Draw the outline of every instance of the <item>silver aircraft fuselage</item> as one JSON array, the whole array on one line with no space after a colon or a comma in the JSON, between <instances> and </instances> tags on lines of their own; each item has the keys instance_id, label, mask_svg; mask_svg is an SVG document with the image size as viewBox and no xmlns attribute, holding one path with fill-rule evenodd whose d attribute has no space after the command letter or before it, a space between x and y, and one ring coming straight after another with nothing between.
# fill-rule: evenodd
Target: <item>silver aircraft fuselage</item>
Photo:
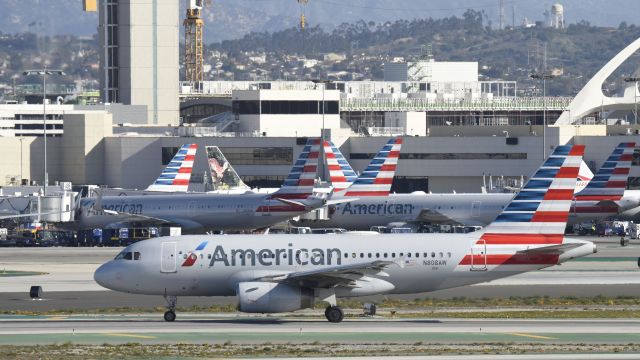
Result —
<instances>
[{"instance_id":1,"label":"silver aircraft fuselage","mask_svg":"<svg viewBox=\"0 0 640 360\"><path fill-rule=\"evenodd\" d=\"M267 194L246 193L248 194L188 194L128 196L103 196L101 203L102 209L117 212L117 214L111 214L94 208L95 198L83 199L80 204L79 214L77 218L76 226L85 229L115 227L127 223L140 223L173 224L180 225L186 232L202 232L208 230L249 230L267 227L301 214L309 210L299 209L292 211L293 207L272 199Z\"/></svg>"}]
</instances>

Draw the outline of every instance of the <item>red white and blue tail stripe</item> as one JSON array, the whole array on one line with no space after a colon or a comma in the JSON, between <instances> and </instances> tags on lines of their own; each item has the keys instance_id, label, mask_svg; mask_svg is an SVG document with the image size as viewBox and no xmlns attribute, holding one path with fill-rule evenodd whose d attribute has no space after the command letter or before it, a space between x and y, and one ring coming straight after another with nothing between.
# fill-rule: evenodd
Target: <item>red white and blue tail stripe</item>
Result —
<instances>
[{"instance_id":1,"label":"red white and blue tail stripe","mask_svg":"<svg viewBox=\"0 0 640 360\"><path fill-rule=\"evenodd\" d=\"M558 146L536 173L531 177L525 186L495 220L487 226L482 237L488 244L507 240L512 242L530 244L547 243L551 238L557 243L562 241L571 206L574 191L584 150L584 145Z\"/></svg>"},{"instance_id":2,"label":"red white and blue tail stripe","mask_svg":"<svg viewBox=\"0 0 640 360\"><path fill-rule=\"evenodd\" d=\"M149 186L146 190L150 191L169 192L186 192L188 189L191 176L197 148L197 144L184 144L178 151L169 164L165 168L153 184Z\"/></svg>"},{"instance_id":3,"label":"red white and blue tail stripe","mask_svg":"<svg viewBox=\"0 0 640 360\"><path fill-rule=\"evenodd\" d=\"M320 139L315 138L313 139L308 139L306 144L301 154L294 164L283 185L279 190L272 195L273 198L288 199L305 199L313 194L314 185L317 174L319 154L320 152Z\"/></svg>"},{"instance_id":4,"label":"red white and blue tail stripe","mask_svg":"<svg viewBox=\"0 0 640 360\"><path fill-rule=\"evenodd\" d=\"M331 141L324 141L324 153L326 158L327 166L329 173L330 181L333 187L335 193L345 190L354 183L358 176L341 152L338 147L334 145Z\"/></svg>"},{"instance_id":5,"label":"red white and blue tail stripe","mask_svg":"<svg viewBox=\"0 0 640 360\"><path fill-rule=\"evenodd\" d=\"M575 201L619 201L623 196L626 188L635 146L635 142L625 142L619 144L583 190L576 194Z\"/></svg>"},{"instance_id":6,"label":"red white and blue tail stripe","mask_svg":"<svg viewBox=\"0 0 640 360\"><path fill-rule=\"evenodd\" d=\"M344 196L388 196L390 192L393 180L396 170L400 152L403 140L401 136L396 138L389 140L377 154L371 162L346 191Z\"/></svg>"},{"instance_id":7,"label":"red white and blue tail stripe","mask_svg":"<svg viewBox=\"0 0 640 360\"><path fill-rule=\"evenodd\" d=\"M579 171L584 153L584 145L574 145L572 146L558 146L550 156L497 218L483 230L479 239L474 239L471 251L463 257L457 267L457 271L478 270L490 270L501 271L506 275L550 266L559 263L561 252L573 247L573 245L564 243L564 235Z\"/></svg>"}]
</instances>

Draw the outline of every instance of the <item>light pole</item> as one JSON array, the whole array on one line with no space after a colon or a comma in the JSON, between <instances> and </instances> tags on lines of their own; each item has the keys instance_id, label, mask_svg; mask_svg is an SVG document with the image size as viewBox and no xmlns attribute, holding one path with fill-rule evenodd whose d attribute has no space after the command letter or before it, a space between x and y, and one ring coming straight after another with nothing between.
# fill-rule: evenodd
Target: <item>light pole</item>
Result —
<instances>
[{"instance_id":1,"label":"light pole","mask_svg":"<svg viewBox=\"0 0 640 360\"><path fill-rule=\"evenodd\" d=\"M628 77L623 80L628 83L634 82L633 83L635 84L634 91L634 97L635 117L635 125L638 125L638 104L637 100L638 88L638 81L640 81L640 77Z\"/></svg>"},{"instance_id":2,"label":"light pole","mask_svg":"<svg viewBox=\"0 0 640 360\"><path fill-rule=\"evenodd\" d=\"M43 125L44 133L43 131L44 143L44 173L43 190L45 196L47 193L48 180L47 163L47 139L46 106L46 79L47 75L57 75L62 76L67 75L61 70L54 70L45 68L43 69L28 70L23 72L23 76L36 75L41 75L43 79Z\"/></svg>"},{"instance_id":3,"label":"light pole","mask_svg":"<svg viewBox=\"0 0 640 360\"><path fill-rule=\"evenodd\" d=\"M22 185L23 173L23 143L24 137L20 137L18 138L19 140L21 145L20 146L20 185Z\"/></svg>"},{"instance_id":4,"label":"light pole","mask_svg":"<svg viewBox=\"0 0 640 360\"><path fill-rule=\"evenodd\" d=\"M321 136L320 153L322 159L325 155L324 152L324 141L326 140L325 123L325 93L326 85L331 82L330 80L320 79L313 79L312 82L316 84L322 84L322 99L321 103L322 111L322 121ZM323 180L327 180L326 167L324 166L324 162L318 162L321 167L321 176Z\"/></svg>"},{"instance_id":5,"label":"light pole","mask_svg":"<svg viewBox=\"0 0 640 360\"><path fill-rule=\"evenodd\" d=\"M546 80L554 78L555 76L550 74L544 73L535 73L530 75L530 78L540 80L541 78L543 85L543 136L542 134L543 140L543 153L542 151L543 162L546 158L546 127L547 123L546 118Z\"/></svg>"}]
</instances>

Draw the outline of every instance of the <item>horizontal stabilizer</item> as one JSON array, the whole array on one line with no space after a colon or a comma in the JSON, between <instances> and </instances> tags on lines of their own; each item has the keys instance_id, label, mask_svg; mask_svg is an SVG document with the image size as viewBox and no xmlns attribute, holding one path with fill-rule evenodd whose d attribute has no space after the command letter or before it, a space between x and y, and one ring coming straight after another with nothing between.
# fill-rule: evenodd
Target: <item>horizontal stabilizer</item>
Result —
<instances>
[{"instance_id":1,"label":"horizontal stabilizer","mask_svg":"<svg viewBox=\"0 0 640 360\"><path fill-rule=\"evenodd\" d=\"M533 255L558 255L581 246L584 244L578 243L564 243L562 244L553 245L518 251L518 254Z\"/></svg>"}]
</instances>

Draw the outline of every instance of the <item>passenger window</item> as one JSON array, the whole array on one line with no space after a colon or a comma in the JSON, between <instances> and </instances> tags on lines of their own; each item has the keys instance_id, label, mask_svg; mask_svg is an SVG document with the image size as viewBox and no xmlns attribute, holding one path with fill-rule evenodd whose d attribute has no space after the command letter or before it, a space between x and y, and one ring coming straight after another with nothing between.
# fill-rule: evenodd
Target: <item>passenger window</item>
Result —
<instances>
[{"instance_id":1,"label":"passenger window","mask_svg":"<svg viewBox=\"0 0 640 360\"><path fill-rule=\"evenodd\" d=\"M346 258L348 258L348 253L345 253L344 256Z\"/></svg>"},{"instance_id":2,"label":"passenger window","mask_svg":"<svg viewBox=\"0 0 640 360\"><path fill-rule=\"evenodd\" d=\"M418 258L420 254L417 252L415 254L416 259L417 258Z\"/></svg>"},{"instance_id":3,"label":"passenger window","mask_svg":"<svg viewBox=\"0 0 640 360\"><path fill-rule=\"evenodd\" d=\"M376 258L380 258L380 253L376 253Z\"/></svg>"},{"instance_id":4,"label":"passenger window","mask_svg":"<svg viewBox=\"0 0 640 360\"><path fill-rule=\"evenodd\" d=\"M395 255L397 254L393 253L391 254L392 258L395 258L397 256Z\"/></svg>"},{"instance_id":5,"label":"passenger window","mask_svg":"<svg viewBox=\"0 0 640 360\"><path fill-rule=\"evenodd\" d=\"M432 252L431 255L432 258L435 258L436 255L435 252Z\"/></svg>"},{"instance_id":6,"label":"passenger window","mask_svg":"<svg viewBox=\"0 0 640 360\"><path fill-rule=\"evenodd\" d=\"M444 257L442 252L440 252L439 255L440 258L443 258Z\"/></svg>"},{"instance_id":7,"label":"passenger window","mask_svg":"<svg viewBox=\"0 0 640 360\"><path fill-rule=\"evenodd\" d=\"M134 252L134 260L140 260L141 256L140 252Z\"/></svg>"},{"instance_id":8,"label":"passenger window","mask_svg":"<svg viewBox=\"0 0 640 360\"><path fill-rule=\"evenodd\" d=\"M372 254L370 253L368 253L368 258L371 258L372 256Z\"/></svg>"},{"instance_id":9,"label":"passenger window","mask_svg":"<svg viewBox=\"0 0 640 360\"><path fill-rule=\"evenodd\" d=\"M403 254L402 252L398 254L400 255L398 256L403 257L404 253Z\"/></svg>"},{"instance_id":10,"label":"passenger window","mask_svg":"<svg viewBox=\"0 0 640 360\"><path fill-rule=\"evenodd\" d=\"M383 255L385 259L386 258L388 257L388 253L384 253Z\"/></svg>"},{"instance_id":11,"label":"passenger window","mask_svg":"<svg viewBox=\"0 0 640 360\"><path fill-rule=\"evenodd\" d=\"M187 255L186 252L183 256L184 259L187 259Z\"/></svg>"},{"instance_id":12,"label":"passenger window","mask_svg":"<svg viewBox=\"0 0 640 360\"><path fill-rule=\"evenodd\" d=\"M451 258L451 253L449 252L447 252L447 257L450 258Z\"/></svg>"},{"instance_id":13,"label":"passenger window","mask_svg":"<svg viewBox=\"0 0 640 360\"><path fill-rule=\"evenodd\" d=\"M428 253L426 252L424 252L423 255L424 258L427 258L428 257Z\"/></svg>"},{"instance_id":14,"label":"passenger window","mask_svg":"<svg viewBox=\"0 0 640 360\"><path fill-rule=\"evenodd\" d=\"M411 258L409 257L411 257L411 253L407 253L407 257Z\"/></svg>"},{"instance_id":15,"label":"passenger window","mask_svg":"<svg viewBox=\"0 0 640 360\"><path fill-rule=\"evenodd\" d=\"M356 253L352 253L352 258L356 258Z\"/></svg>"},{"instance_id":16,"label":"passenger window","mask_svg":"<svg viewBox=\"0 0 640 360\"><path fill-rule=\"evenodd\" d=\"M360 258L364 258L364 253L360 253Z\"/></svg>"},{"instance_id":17,"label":"passenger window","mask_svg":"<svg viewBox=\"0 0 640 360\"><path fill-rule=\"evenodd\" d=\"M212 254L208 254L207 257L209 259L213 258L212 257Z\"/></svg>"}]
</instances>

